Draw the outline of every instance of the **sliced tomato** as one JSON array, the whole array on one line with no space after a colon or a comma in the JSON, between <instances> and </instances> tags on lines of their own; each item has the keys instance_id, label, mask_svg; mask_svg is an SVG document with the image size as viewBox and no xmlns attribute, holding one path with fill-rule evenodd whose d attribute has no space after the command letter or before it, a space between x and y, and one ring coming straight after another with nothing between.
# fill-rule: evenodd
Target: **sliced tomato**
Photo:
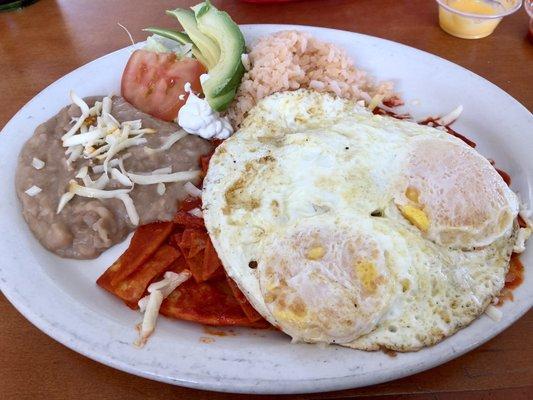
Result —
<instances>
[{"instance_id":1,"label":"sliced tomato","mask_svg":"<svg viewBox=\"0 0 533 400\"><path fill-rule=\"evenodd\" d=\"M159 53L143 50L136 50L131 56L122 75L121 88L122 95L127 101L140 110L162 120L171 121L175 119L181 106L185 103L187 94L183 88L188 81L195 92L201 92L201 87L199 77L205 70L201 63L194 59L188 58L179 58L173 53ZM180 95L184 95L181 101Z\"/></svg>"}]
</instances>

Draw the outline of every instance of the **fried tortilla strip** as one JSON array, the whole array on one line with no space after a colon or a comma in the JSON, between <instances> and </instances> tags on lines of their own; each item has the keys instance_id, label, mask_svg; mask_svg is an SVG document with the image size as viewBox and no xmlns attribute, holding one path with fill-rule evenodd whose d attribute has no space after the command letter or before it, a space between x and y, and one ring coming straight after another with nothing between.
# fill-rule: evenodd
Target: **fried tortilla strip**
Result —
<instances>
[{"instance_id":1,"label":"fried tortilla strip","mask_svg":"<svg viewBox=\"0 0 533 400\"><path fill-rule=\"evenodd\" d=\"M232 291L233 295L237 301L240 305L244 313L251 322L255 322L262 321L266 322L260 314L255 310L241 291L237 285L231 278L227 277L228 284Z\"/></svg>"},{"instance_id":2,"label":"fried tortilla strip","mask_svg":"<svg viewBox=\"0 0 533 400\"><path fill-rule=\"evenodd\" d=\"M190 211L196 208L202 208L202 202L201 198L197 197L187 196L180 204L178 210L181 211Z\"/></svg>"},{"instance_id":3,"label":"fried tortilla strip","mask_svg":"<svg viewBox=\"0 0 533 400\"><path fill-rule=\"evenodd\" d=\"M238 326L265 327L266 324L251 322L244 313L240 305L232 294L232 293L225 278L199 283L193 280L189 280L181 285L164 300L160 309L160 313L168 317L196 322L208 325L221 326Z\"/></svg>"},{"instance_id":4,"label":"fried tortilla strip","mask_svg":"<svg viewBox=\"0 0 533 400\"><path fill-rule=\"evenodd\" d=\"M184 257L188 268L197 282L203 282L213 277L223 275L223 271L218 271L222 265L205 229L190 228L186 228L182 233L174 234L171 239L173 244L177 245Z\"/></svg>"},{"instance_id":5,"label":"fried tortilla strip","mask_svg":"<svg viewBox=\"0 0 533 400\"><path fill-rule=\"evenodd\" d=\"M206 243L210 241L206 231L192 228L188 228L183 231L181 239L179 243L179 247L186 259L192 258L198 255L202 256L203 260L203 252L208 244Z\"/></svg>"},{"instance_id":6,"label":"fried tortilla strip","mask_svg":"<svg viewBox=\"0 0 533 400\"><path fill-rule=\"evenodd\" d=\"M144 295L149 284L161 275L173 265L181 256L179 252L174 247L164 244L153 254L152 257L124 280L114 289L113 293L117 296L124 300L129 307L134 309L138 308L137 304L140 299Z\"/></svg>"},{"instance_id":7,"label":"fried tortilla strip","mask_svg":"<svg viewBox=\"0 0 533 400\"><path fill-rule=\"evenodd\" d=\"M220 274L220 276L225 275L222 264L210 239L207 242L206 247L204 251L204 259L203 261L201 279L204 280L208 280Z\"/></svg>"},{"instance_id":8,"label":"fried tortilla strip","mask_svg":"<svg viewBox=\"0 0 533 400\"><path fill-rule=\"evenodd\" d=\"M204 176L208 173L207 172L209 165L210 160L214 153L214 149L210 154L207 154L200 157L200 165L202 173L202 176ZM214 144L217 146L218 146L218 144Z\"/></svg>"},{"instance_id":9,"label":"fried tortilla strip","mask_svg":"<svg viewBox=\"0 0 533 400\"><path fill-rule=\"evenodd\" d=\"M171 233L174 226L172 222L158 222L139 227L135 232L128 248L97 280L98 285L113 293L118 285L127 277L145 263L166 240Z\"/></svg>"},{"instance_id":10,"label":"fried tortilla strip","mask_svg":"<svg viewBox=\"0 0 533 400\"><path fill-rule=\"evenodd\" d=\"M192 215L185 211L178 211L174 217L173 222L178 225L183 227L196 228L205 229L204 220Z\"/></svg>"}]
</instances>

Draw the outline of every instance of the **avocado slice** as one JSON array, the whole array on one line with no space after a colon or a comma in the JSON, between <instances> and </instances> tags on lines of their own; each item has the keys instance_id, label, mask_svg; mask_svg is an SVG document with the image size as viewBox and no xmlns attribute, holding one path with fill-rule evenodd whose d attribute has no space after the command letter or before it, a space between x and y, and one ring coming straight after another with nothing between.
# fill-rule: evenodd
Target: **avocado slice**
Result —
<instances>
[{"instance_id":1,"label":"avocado slice","mask_svg":"<svg viewBox=\"0 0 533 400\"><path fill-rule=\"evenodd\" d=\"M191 10L177 9L173 10L167 10L166 13L177 18L188 36L199 50L207 62L211 66L215 66L220 58L220 50L216 42L215 42L209 37L201 32L198 28L196 19L194 14Z\"/></svg>"},{"instance_id":2,"label":"avocado slice","mask_svg":"<svg viewBox=\"0 0 533 400\"><path fill-rule=\"evenodd\" d=\"M169 39L174 40L182 44L192 44L193 46L191 51L197 60L205 66L208 70L213 67L200 51L193 42L187 34L179 31L175 30L160 28L149 27L142 30L145 31L150 32L155 34Z\"/></svg>"},{"instance_id":3,"label":"avocado slice","mask_svg":"<svg viewBox=\"0 0 533 400\"><path fill-rule=\"evenodd\" d=\"M202 85L206 97L212 108L218 111L228 106L221 103L222 96L229 92L234 93L244 73L244 66L242 65L241 56L245 51L245 43L244 38L239 28L226 12L220 11L208 1L192 7L196 20L198 30L217 44L220 50L220 56L217 63L214 67L209 69L209 78Z\"/></svg>"},{"instance_id":4,"label":"avocado slice","mask_svg":"<svg viewBox=\"0 0 533 400\"><path fill-rule=\"evenodd\" d=\"M234 98L236 94L237 87L235 87L224 94L223 94L213 98L206 96L206 99L213 110L220 112L225 111Z\"/></svg>"},{"instance_id":5,"label":"avocado slice","mask_svg":"<svg viewBox=\"0 0 533 400\"><path fill-rule=\"evenodd\" d=\"M193 43L189 36L185 33L178 30L174 30L170 29L153 27L149 27L142 30L148 32L173 40L174 40L182 44L193 44Z\"/></svg>"}]
</instances>

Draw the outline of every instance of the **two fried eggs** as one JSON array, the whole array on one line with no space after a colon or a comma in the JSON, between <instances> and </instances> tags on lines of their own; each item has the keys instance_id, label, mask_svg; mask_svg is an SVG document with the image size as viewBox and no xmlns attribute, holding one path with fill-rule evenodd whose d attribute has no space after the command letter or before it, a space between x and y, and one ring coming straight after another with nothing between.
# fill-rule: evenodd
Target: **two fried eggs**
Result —
<instances>
[{"instance_id":1,"label":"two fried eggs","mask_svg":"<svg viewBox=\"0 0 533 400\"><path fill-rule=\"evenodd\" d=\"M333 343L364 350L388 349L408 351L434 344L468 324L481 314L503 287L516 234L517 199L488 161L460 140L440 130L373 114L349 101L309 91L277 93L261 101L250 113L237 133L217 148L204 181L203 203L205 223L218 254L228 274L237 284L257 311L271 323L298 341L317 343Z\"/></svg>"}]
</instances>

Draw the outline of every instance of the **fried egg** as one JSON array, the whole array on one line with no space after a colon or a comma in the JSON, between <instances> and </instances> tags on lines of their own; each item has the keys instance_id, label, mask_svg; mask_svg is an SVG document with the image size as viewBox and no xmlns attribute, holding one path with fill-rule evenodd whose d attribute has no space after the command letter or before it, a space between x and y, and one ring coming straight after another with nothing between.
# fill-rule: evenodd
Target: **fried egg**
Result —
<instances>
[{"instance_id":1,"label":"fried egg","mask_svg":"<svg viewBox=\"0 0 533 400\"><path fill-rule=\"evenodd\" d=\"M238 132L219 146L211 160L203 191L203 214L209 234L226 271L261 315L296 341L315 343L333 343L364 350L388 349L408 351L436 343L472 321L483 311L503 287L516 232L517 198L486 159L458 139L438 129L373 114L353 102L318 93L302 90L275 94L264 99L251 111Z\"/></svg>"}]
</instances>

